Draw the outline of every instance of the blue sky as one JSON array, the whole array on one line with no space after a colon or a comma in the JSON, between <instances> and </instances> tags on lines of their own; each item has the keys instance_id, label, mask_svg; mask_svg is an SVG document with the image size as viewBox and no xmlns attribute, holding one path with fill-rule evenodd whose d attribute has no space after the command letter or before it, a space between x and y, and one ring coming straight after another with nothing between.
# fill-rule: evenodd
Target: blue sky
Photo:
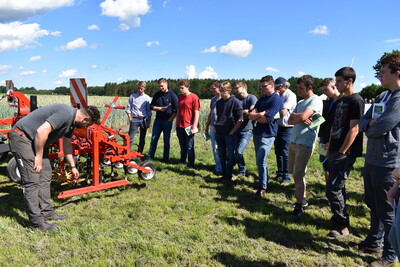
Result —
<instances>
[{"instance_id":1,"label":"blue sky","mask_svg":"<svg viewBox=\"0 0 400 267\"><path fill-rule=\"evenodd\" d=\"M69 78L85 78L89 86L103 85L108 82L121 82L129 80L153 80L161 77L172 78L258 79L266 75L281 76L286 78L308 74L321 78L333 76L336 70L352 63L357 73L356 90L360 91L364 86L377 82L372 67L384 52L400 49L399 10L400 4L398 0L379 1L365 0L309 1L229 0L42 0L0 0L0 81L3 86L6 80L13 80L16 87L34 87L38 89L53 89L58 86L69 86Z\"/></svg>"}]
</instances>

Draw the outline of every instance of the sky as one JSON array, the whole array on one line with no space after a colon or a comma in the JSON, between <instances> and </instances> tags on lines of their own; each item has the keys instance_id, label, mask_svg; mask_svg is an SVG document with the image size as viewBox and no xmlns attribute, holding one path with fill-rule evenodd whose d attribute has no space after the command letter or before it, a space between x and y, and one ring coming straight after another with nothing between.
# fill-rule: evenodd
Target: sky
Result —
<instances>
[{"instance_id":1,"label":"sky","mask_svg":"<svg viewBox=\"0 0 400 267\"><path fill-rule=\"evenodd\" d=\"M363 0L309 1L283 0L279 1L261 0L42 0L0 0L0 85L5 85L5 80L13 80L15 87L34 87L38 89L53 89L59 86L69 87L69 78L85 78L88 86L102 86L107 82L119 83L130 80L155 80L162 77L174 79L184 78L241 79L259 79L266 75L289 78L308 74L319 78L332 77L339 68L352 65L357 74L355 85L357 91L370 84L379 83L372 68L383 53L400 49L399 0Z\"/></svg>"}]
</instances>

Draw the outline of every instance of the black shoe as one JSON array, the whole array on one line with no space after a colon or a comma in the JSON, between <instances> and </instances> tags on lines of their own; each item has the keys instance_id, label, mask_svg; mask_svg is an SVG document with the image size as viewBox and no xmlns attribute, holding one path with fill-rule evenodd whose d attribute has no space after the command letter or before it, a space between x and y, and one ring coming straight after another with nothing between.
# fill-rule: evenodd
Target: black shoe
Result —
<instances>
[{"instance_id":1,"label":"black shoe","mask_svg":"<svg viewBox=\"0 0 400 267\"><path fill-rule=\"evenodd\" d=\"M64 220L68 218L68 215L56 214L58 213L53 212L51 215L43 216L46 221L51 220Z\"/></svg>"},{"instance_id":2,"label":"black shoe","mask_svg":"<svg viewBox=\"0 0 400 267\"><path fill-rule=\"evenodd\" d=\"M279 182L282 182L284 179L282 176L278 175L274 177L274 181L275 180Z\"/></svg>"},{"instance_id":3,"label":"black shoe","mask_svg":"<svg viewBox=\"0 0 400 267\"><path fill-rule=\"evenodd\" d=\"M222 176L223 174L223 172L221 171L214 171L214 174L218 176Z\"/></svg>"},{"instance_id":4,"label":"black shoe","mask_svg":"<svg viewBox=\"0 0 400 267\"><path fill-rule=\"evenodd\" d=\"M298 203L296 203L294 209L291 214L296 217L299 218L301 217L303 213L302 204Z\"/></svg>"},{"instance_id":5,"label":"black shoe","mask_svg":"<svg viewBox=\"0 0 400 267\"><path fill-rule=\"evenodd\" d=\"M340 238L348 236L350 233L349 227L341 226L339 226L329 232L328 235L328 236L333 237Z\"/></svg>"},{"instance_id":6,"label":"black shoe","mask_svg":"<svg viewBox=\"0 0 400 267\"><path fill-rule=\"evenodd\" d=\"M351 242L349 242L349 246L352 247L353 247L362 252L370 254L377 254L381 252L381 248L379 247L373 247L369 246L363 241L359 243Z\"/></svg>"},{"instance_id":7,"label":"black shoe","mask_svg":"<svg viewBox=\"0 0 400 267\"><path fill-rule=\"evenodd\" d=\"M320 196L322 197L318 197L314 200L317 202L324 203L329 203L329 201L327 197L325 196Z\"/></svg>"},{"instance_id":8,"label":"black shoe","mask_svg":"<svg viewBox=\"0 0 400 267\"><path fill-rule=\"evenodd\" d=\"M304 209L305 210L306 209L310 206L309 205L306 199L303 199L302 202L301 206L303 210ZM295 202L292 206L294 209L297 204L298 203L296 203Z\"/></svg>"},{"instance_id":9,"label":"black shoe","mask_svg":"<svg viewBox=\"0 0 400 267\"><path fill-rule=\"evenodd\" d=\"M43 232L48 232L52 231L57 230L60 228L56 225L45 222L41 223L43 224L37 225L32 225L31 228L34 229L38 229Z\"/></svg>"}]
</instances>

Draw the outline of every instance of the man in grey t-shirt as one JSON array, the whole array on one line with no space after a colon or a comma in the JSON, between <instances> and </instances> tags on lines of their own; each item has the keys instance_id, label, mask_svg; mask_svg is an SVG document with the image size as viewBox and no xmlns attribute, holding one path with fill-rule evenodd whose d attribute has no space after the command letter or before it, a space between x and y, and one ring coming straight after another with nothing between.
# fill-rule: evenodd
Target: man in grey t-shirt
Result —
<instances>
[{"instance_id":1,"label":"man in grey t-shirt","mask_svg":"<svg viewBox=\"0 0 400 267\"><path fill-rule=\"evenodd\" d=\"M9 133L9 142L10 148L14 155L21 177L24 198L27 212L32 228L37 228L43 231L49 231L56 230L58 226L45 222L48 220L63 220L68 216L55 213L51 203L50 185L52 174L52 170L50 162L48 158L48 147L54 142L63 136L63 148L66 160L72 168L72 174L76 178L80 175L76 168L72 154L72 149L71 140L74 127L79 128L88 127L94 123L98 123L100 116L99 110L94 106L78 109L62 104L51 104L35 110L17 122Z\"/></svg>"}]
</instances>

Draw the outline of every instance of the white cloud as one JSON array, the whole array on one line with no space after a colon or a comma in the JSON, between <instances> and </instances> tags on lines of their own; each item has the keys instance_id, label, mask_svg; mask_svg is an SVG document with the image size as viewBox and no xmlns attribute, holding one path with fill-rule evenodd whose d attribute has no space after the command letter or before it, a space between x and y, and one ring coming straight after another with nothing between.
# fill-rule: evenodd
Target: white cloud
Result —
<instances>
[{"instance_id":1,"label":"white cloud","mask_svg":"<svg viewBox=\"0 0 400 267\"><path fill-rule=\"evenodd\" d=\"M310 30L309 33L319 35L327 35L329 34L328 27L325 25L321 25L317 26L314 30Z\"/></svg>"},{"instance_id":2,"label":"white cloud","mask_svg":"<svg viewBox=\"0 0 400 267\"><path fill-rule=\"evenodd\" d=\"M364 88L368 85L364 83L360 83L359 86L362 88Z\"/></svg>"},{"instance_id":3,"label":"white cloud","mask_svg":"<svg viewBox=\"0 0 400 267\"><path fill-rule=\"evenodd\" d=\"M100 27L98 25L94 24L88 26L88 30L100 30Z\"/></svg>"},{"instance_id":4,"label":"white cloud","mask_svg":"<svg viewBox=\"0 0 400 267\"><path fill-rule=\"evenodd\" d=\"M160 52L161 57L162 56L165 55L169 53L168 51L164 51Z\"/></svg>"},{"instance_id":5,"label":"white cloud","mask_svg":"<svg viewBox=\"0 0 400 267\"><path fill-rule=\"evenodd\" d=\"M232 41L231 41L226 45L220 47L219 50L221 54L224 54L237 57L243 58L248 56L252 50L253 46L248 40L234 40Z\"/></svg>"},{"instance_id":6,"label":"white cloud","mask_svg":"<svg viewBox=\"0 0 400 267\"><path fill-rule=\"evenodd\" d=\"M186 70L185 74L188 80L189 79L193 79L197 77L197 75L196 70L194 65L188 65L190 66L186 66Z\"/></svg>"},{"instance_id":7,"label":"white cloud","mask_svg":"<svg viewBox=\"0 0 400 267\"><path fill-rule=\"evenodd\" d=\"M170 1L166 0L162 2L164 3L162 4L165 9L166 7L169 2Z\"/></svg>"},{"instance_id":8,"label":"white cloud","mask_svg":"<svg viewBox=\"0 0 400 267\"><path fill-rule=\"evenodd\" d=\"M98 67L98 65L94 64L89 68L93 69L97 69Z\"/></svg>"},{"instance_id":9,"label":"white cloud","mask_svg":"<svg viewBox=\"0 0 400 267\"><path fill-rule=\"evenodd\" d=\"M61 75L60 73L58 77L61 78L65 78L70 77L76 75L77 71L76 69L71 69L63 71L62 71Z\"/></svg>"},{"instance_id":10,"label":"white cloud","mask_svg":"<svg viewBox=\"0 0 400 267\"><path fill-rule=\"evenodd\" d=\"M40 72L45 73L49 72L48 71L47 69L44 69Z\"/></svg>"},{"instance_id":11,"label":"white cloud","mask_svg":"<svg viewBox=\"0 0 400 267\"><path fill-rule=\"evenodd\" d=\"M59 31L55 31L50 33L52 36L59 37L61 36L61 32Z\"/></svg>"},{"instance_id":12,"label":"white cloud","mask_svg":"<svg viewBox=\"0 0 400 267\"><path fill-rule=\"evenodd\" d=\"M40 25L36 23L30 24L23 24L17 21L18 22L14 22L7 24L0 24L0 52L12 50L16 50L19 48L35 42L37 38L43 37L49 35L49 32L46 30L40 29Z\"/></svg>"},{"instance_id":13,"label":"white cloud","mask_svg":"<svg viewBox=\"0 0 400 267\"><path fill-rule=\"evenodd\" d=\"M24 20L28 18L39 14L43 14L49 11L60 7L73 5L74 0L34 0L36 1L28 0L2 0L0 3L0 22L14 21L19 20Z\"/></svg>"},{"instance_id":14,"label":"white cloud","mask_svg":"<svg viewBox=\"0 0 400 267\"><path fill-rule=\"evenodd\" d=\"M383 42L388 43L400 42L400 39L389 39L391 40L386 40Z\"/></svg>"},{"instance_id":15,"label":"white cloud","mask_svg":"<svg viewBox=\"0 0 400 267\"><path fill-rule=\"evenodd\" d=\"M150 41L146 43L146 46L149 47L153 45L160 45L160 42L158 41Z\"/></svg>"},{"instance_id":16,"label":"white cloud","mask_svg":"<svg viewBox=\"0 0 400 267\"><path fill-rule=\"evenodd\" d=\"M56 80L58 81L54 82L55 85L59 86L63 84L64 82L60 80Z\"/></svg>"},{"instance_id":17,"label":"white cloud","mask_svg":"<svg viewBox=\"0 0 400 267\"><path fill-rule=\"evenodd\" d=\"M277 69L272 67L267 67L266 70L268 72L281 72Z\"/></svg>"},{"instance_id":18,"label":"white cloud","mask_svg":"<svg viewBox=\"0 0 400 267\"><path fill-rule=\"evenodd\" d=\"M33 56L28 60L32 61L36 61L41 59L41 56Z\"/></svg>"},{"instance_id":19,"label":"white cloud","mask_svg":"<svg viewBox=\"0 0 400 267\"><path fill-rule=\"evenodd\" d=\"M207 48L201 51L203 53L212 53L217 52L217 47L215 46L211 46L213 47Z\"/></svg>"},{"instance_id":20,"label":"white cloud","mask_svg":"<svg viewBox=\"0 0 400 267\"><path fill-rule=\"evenodd\" d=\"M124 23L127 27L136 27L140 26L140 20L139 16L147 14L150 10L150 6L147 0L104 0L100 5L102 10L101 14L104 15L114 17L118 17L120 21Z\"/></svg>"},{"instance_id":21,"label":"white cloud","mask_svg":"<svg viewBox=\"0 0 400 267\"><path fill-rule=\"evenodd\" d=\"M78 48L82 48L87 46L87 42L81 37L67 43L66 45L59 47L59 50L73 50Z\"/></svg>"},{"instance_id":22,"label":"white cloud","mask_svg":"<svg viewBox=\"0 0 400 267\"><path fill-rule=\"evenodd\" d=\"M25 71L20 73L19 75L22 76L27 76L36 74L36 71L29 70L31 71Z\"/></svg>"},{"instance_id":23,"label":"white cloud","mask_svg":"<svg viewBox=\"0 0 400 267\"><path fill-rule=\"evenodd\" d=\"M199 73L198 78L201 79L217 79L218 77L217 71L216 73L213 68L209 66L207 67L206 67L204 71Z\"/></svg>"},{"instance_id":24,"label":"white cloud","mask_svg":"<svg viewBox=\"0 0 400 267\"><path fill-rule=\"evenodd\" d=\"M121 31L125 31L130 29L130 28L127 24L123 23L122 23L118 26L118 30Z\"/></svg>"},{"instance_id":25,"label":"white cloud","mask_svg":"<svg viewBox=\"0 0 400 267\"><path fill-rule=\"evenodd\" d=\"M0 74L4 74L6 73L14 67L10 65L0 65Z\"/></svg>"},{"instance_id":26,"label":"white cloud","mask_svg":"<svg viewBox=\"0 0 400 267\"><path fill-rule=\"evenodd\" d=\"M301 75L306 75L306 72L299 71L298 70L297 75L303 76Z\"/></svg>"}]
</instances>

